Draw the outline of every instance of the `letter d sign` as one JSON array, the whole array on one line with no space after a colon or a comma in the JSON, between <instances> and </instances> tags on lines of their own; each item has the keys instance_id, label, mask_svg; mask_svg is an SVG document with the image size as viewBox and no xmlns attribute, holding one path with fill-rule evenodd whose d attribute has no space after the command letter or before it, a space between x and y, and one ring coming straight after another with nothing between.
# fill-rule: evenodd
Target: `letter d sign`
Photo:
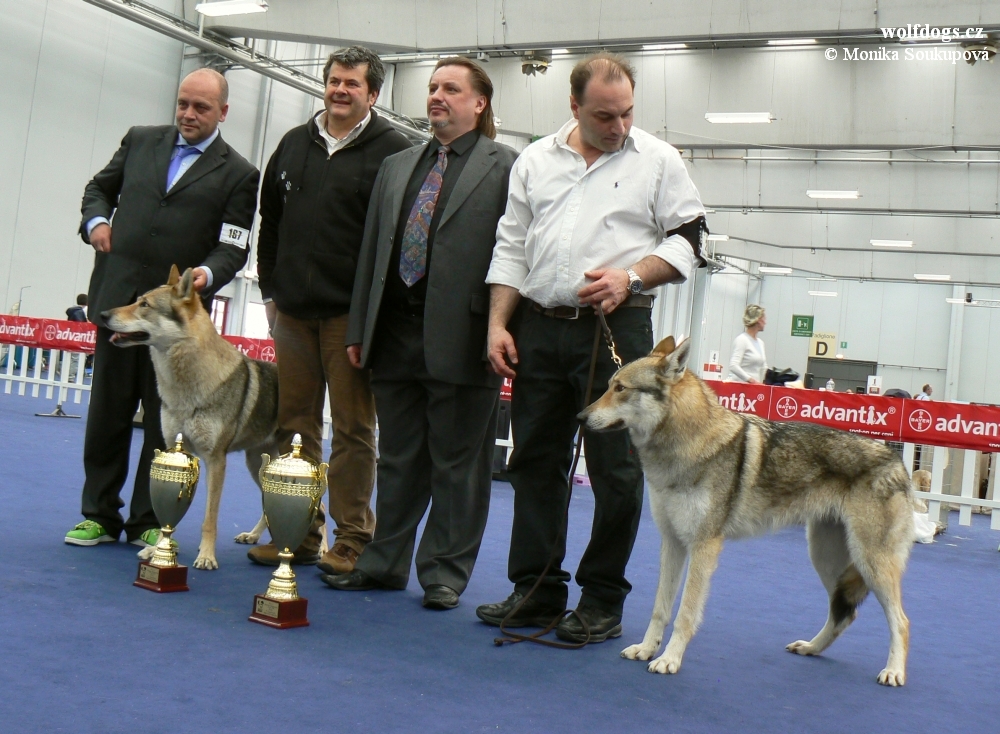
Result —
<instances>
[{"instance_id":1,"label":"letter d sign","mask_svg":"<svg viewBox=\"0 0 1000 734\"><path fill-rule=\"evenodd\" d=\"M834 357L837 340L836 335L824 333L815 333L810 341L809 357L831 358Z\"/></svg>"}]
</instances>

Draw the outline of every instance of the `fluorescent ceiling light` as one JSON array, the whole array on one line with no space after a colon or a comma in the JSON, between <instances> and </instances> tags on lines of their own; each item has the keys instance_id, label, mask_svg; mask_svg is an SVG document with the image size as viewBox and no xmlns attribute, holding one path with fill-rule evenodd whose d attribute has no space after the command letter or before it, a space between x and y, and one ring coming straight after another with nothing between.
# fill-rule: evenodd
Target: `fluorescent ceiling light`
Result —
<instances>
[{"instance_id":1,"label":"fluorescent ceiling light","mask_svg":"<svg viewBox=\"0 0 1000 734\"><path fill-rule=\"evenodd\" d=\"M705 112L705 119L711 123L736 124L765 123L770 123L773 119L770 112L743 112L729 113Z\"/></svg>"},{"instance_id":2,"label":"fluorescent ceiling light","mask_svg":"<svg viewBox=\"0 0 1000 734\"><path fill-rule=\"evenodd\" d=\"M687 43L665 43L663 44L651 44L642 46L642 50L647 51L654 51L677 50L687 48Z\"/></svg>"},{"instance_id":3,"label":"fluorescent ceiling light","mask_svg":"<svg viewBox=\"0 0 1000 734\"><path fill-rule=\"evenodd\" d=\"M976 304L976 301L967 301L962 298L945 298L947 303L955 304L968 305Z\"/></svg>"},{"instance_id":4,"label":"fluorescent ceiling light","mask_svg":"<svg viewBox=\"0 0 1000 734\"><path fill-rule=\"evenodd\" d=\"M870 244L875 247L892 248L912 248L913 244L913 241L907 240L908 241L900 240L889 240L871 239Z\"/></svg>"},{"instance_id":5,"label":"fluorescent ceiling light","mask_svg":"<svg viewBox=\"0 0 1000 734\"><path fill-rule=\"evenodd\" d=\"M714 235L710 234L706 237L708 241L729 241L729 235Z\"/></svg>"},{"instance_id":6,"label":"fluorescent ceiling light","mask_svg":"<svg viewBox=\"0 0 1000 734\"><path fill-rule=\"evenodd\" d=\"M552 55L565 55L569 54L569 50L565 48L556 48L551 51Z\"/></svg>"},{"instance_id":7,"label":"fluorescent ceiling light","mask_svg":"<svg viewBox=\"0 0 1000 734\"><path fill-rule=\"evenodd\" d=\"M837 282L837 279L824 277L816 277L808 278L807 276L806 281L825 282Z\"/></svg>"},{"instance_id":8,"label":"fluorescent ceiling light","mask_svg":"<svg viewBox=\"0 0 1000 734\"><path fill-rule=\"evenodd\" d=\"M837 292L821 291L811 291L813 290L807 292L811 296L828 297L835 297L839 294Z\"/></svg>"},{"instance_id":9,"label":"fluorescent ceiling light","mask_svg":"<svg viewBox=\"0 0 1000 734\"><path fill-rule=\"evenodd\" d=\"M204 16L215 17L265 12L269 9L266 0L218 0L214 2L203 2L196 5L195 10Z\"/></svg>"},{"instance_id":10,"label":"fluorescent ceiling light","mask_svg":"<svg viewBox=\"0 0 1000 734\"><path fill-rule=\"evenodd\" d=\"M808 197L815 199L857 199L861 197L859 191L835 190L807 190L806 193Z\"/></svg>"},{"instance_id":11,"label":"fluorescent ceiling light","mask_svg":"<svg viewBox=\"0 0 1000 734\"><path fill-rule=\"evenodd\" d=\"M442 54L437 57L439 59L451 58L455 58L459 56L459 54Z\"/></svg>"},{"instance_id":12,"label":"fluorescent ceiling light","mask_svg":"<svg viewBox=\"0 0 1000 734\"><path fill-rule=\"evenodd\" d=\"M793 46L814 44L818 43L816 39L777 39L773 40L769 40L767 45L778 46Z\"/></svg>"},{"instance_id":13,"label":"fluorescent ceiling light","mask_svg":"<svg viewBox=\"0 0 1000 734\"><path fill-rule=\"evenodd\" d=\"M951 275L938 274L914 274L914 279L924 281L951 281Z\"/></svg>"},{"instance_id":14,"label":"fluorescent ceiling light","mask_svg":"<svg viewBox=\"0 0 1000 734\"><path fill-rule=\"evenodd\" d=\"M771 274L789 274L793 272L793 268L783 267L779 267L761 266L758 268L759 272Z\"/></svg>"}]
</instances>

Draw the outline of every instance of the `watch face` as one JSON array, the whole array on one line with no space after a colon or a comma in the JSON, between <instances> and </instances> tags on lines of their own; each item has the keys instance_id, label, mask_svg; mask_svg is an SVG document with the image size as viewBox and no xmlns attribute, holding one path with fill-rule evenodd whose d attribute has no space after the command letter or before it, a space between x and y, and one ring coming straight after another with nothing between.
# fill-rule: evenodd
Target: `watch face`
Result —
<instances>
[{"instance_id":1,"label":"watch face","mask_svg":"<svg viewBox=\"0 0 1000 734\"><path fill-rule=\"evenodd\" d=\"M636 294L641 293L643 286L641 280L638 279L631 282L629 288L632 294Z\"/></svg>"}]
</instances>

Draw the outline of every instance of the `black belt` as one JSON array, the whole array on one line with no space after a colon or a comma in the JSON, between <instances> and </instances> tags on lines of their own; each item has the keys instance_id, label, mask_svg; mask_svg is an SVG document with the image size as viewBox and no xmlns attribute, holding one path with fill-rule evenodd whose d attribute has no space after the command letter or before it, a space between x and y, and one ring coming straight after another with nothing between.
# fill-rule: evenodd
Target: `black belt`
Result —
<instances>
[{"instance_id":1,"label":"black belt","mask_svg":"<svg viewBox=\"0 0 1000 734\"><path fill-rule=\"evenodd\" d=\"M567 306L545 307L533 301L529 301L533 310L544 315L552 318L573 320L585 315L594 315L593 307L571 307ZM642 294L635 294L628 297L616 308L642 308L651 309L654 300L654 296Z\"/></svg>"}]
</instances>

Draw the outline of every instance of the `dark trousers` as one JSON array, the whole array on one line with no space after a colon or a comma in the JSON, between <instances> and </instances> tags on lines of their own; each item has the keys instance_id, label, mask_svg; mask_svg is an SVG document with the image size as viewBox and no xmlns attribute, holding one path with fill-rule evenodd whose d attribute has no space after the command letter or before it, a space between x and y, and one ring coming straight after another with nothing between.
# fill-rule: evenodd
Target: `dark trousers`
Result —
<instances>
[{"instance_id":1,"label":"dark trousers","mask_svg":"<svg viewBox=\"0 0 1000 734\"><path fill-rule=\"evenodd\" d=\"M99 327L97 332L91 397L86 426L84 453L85 481L82 494L82 515L99 523L116 539L124 528L127 540L131 541L150 528L159 527L149 496L149 473L154 449L165 450L160 421L160 398L157 392L155 374L147 346L119 348L109 342L112 331ZM128 475L130 451L133 429L132 422L141 399L144 409L144 441L138 464L128 520L124 522L119 510L124 506L120 494Z\"/></svg>"},{"instance_id":2,"label":"dark trousers","mask_svg":"<svg viewBox=\"0 0 1000 734\"><path fill-rule=\"evenodd\" d=\"M359 559L356 567L390 586L405 588L408 582L418 524L431 504L428 519L416 553L417 577L423 588L440 583L462 594L467 585L478 554L488 516L499 394L498 388L449 384L432 378L427 372L423 348L422 316L383 315L378 328L372 366L371 388L375 396L379 425L376 514L378 518L373 539Z\"/></svg>"},{"instance_id":3,"label":"dark trousers","mask_svg":"<svg viewBox=\"0 0 1000 734\"><path fill-rule=\"evenodd\" d=\"M539 577L550 557L556 555L551 569L534 595L540 602L562 607L567 601L569 574L560 567L565 554L566 508L570 492L567 476L571 465L573 436L578 426L576 415L582 409L595 335L596 316L583 311L577 320L555 319L526 308L515 336L519 358L511 405L514 447L507 471L515 492L514 517L509 559L509 577L518 592L527 593ZM631 587L624 574L635 539L642 506L643 478L640 464L626 430L603 433L584 432L584 454L596 503L591 538L575 577L582 590L581 602L620 614ZM647 354L652 348L651 310L621 307L606 317L620 356L627 363ZM602 338L590 402L599 398L605 391L615 367Z\"/></svg>"}]
</instances>

